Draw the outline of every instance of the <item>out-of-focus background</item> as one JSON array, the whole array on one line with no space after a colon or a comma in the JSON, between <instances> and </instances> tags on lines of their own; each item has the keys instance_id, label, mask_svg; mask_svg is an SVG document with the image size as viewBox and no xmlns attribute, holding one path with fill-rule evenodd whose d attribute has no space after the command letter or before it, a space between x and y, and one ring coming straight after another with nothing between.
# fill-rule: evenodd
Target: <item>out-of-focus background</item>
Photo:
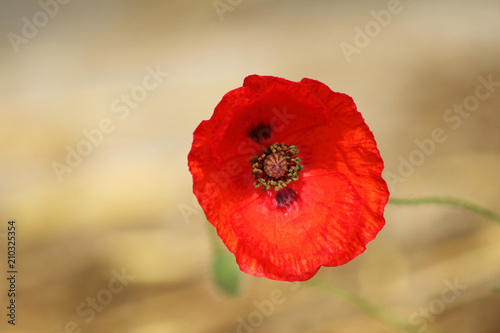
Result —
<instances>
[{"instance_id":1,"label":"out-of-focus background","mask_svg":"<svg viewBox=\"0 0 500 333\"><path fill-rule=\"evenodd\" d=\"M3 0L0 5L0 310L0 332L128 332L132 333L401 332L309 286L249 277L243 279L241 293L236 297L223 296L211 282L209 227L193 195L186 161L195 127L210 115L224 93L241 85L244 77L250 74L274 75L297 81L304 77L314 78L353 97L376 138L387 168L385 174L394 197L453 196L475 202L499 212L500 174L500 2L491 0L430 1L274 1L252 0L133 1L58 0L20 1ZM500 277L500 226L485 218L457 208L438 206L387 206L385 228L361 256L343 267L322 269L317 277L343 284L388 307L418 329L430 328L435 332L499 333ZM17 236L16 326L7 324L7 221L16 219Z\"/></svg>"}]
</instances>

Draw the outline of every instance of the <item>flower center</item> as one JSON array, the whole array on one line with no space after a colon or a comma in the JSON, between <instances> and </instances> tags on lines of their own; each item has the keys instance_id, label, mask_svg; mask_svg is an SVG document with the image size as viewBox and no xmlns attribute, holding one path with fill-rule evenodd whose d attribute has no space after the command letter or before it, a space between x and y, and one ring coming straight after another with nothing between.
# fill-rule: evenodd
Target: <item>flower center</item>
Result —
<instances>
[{"instance_id":1,"label":"flower center","mask_svg":"<svg viewBox=\"0 0 500 333\"><path fill-rule=\"evenodd\" d=\"M300 158L296 157L299 151L295 145L288 145L275 143L263 149L261 155L255 155L250 161L252 168L252 174L255 180L254 185L257 188L262 186L263 190L269 190L273 187L275 191L281 190L293 181L298 180L298 174L303 169Z\"/></svg>"},{"instance_id":2,"label":"flower center","mask_svg":"<svg viewBox=\"0 0 500 333\"><path fill-rule=\"evenodd\" d=\"M269 176L276 179L283 176L287 170L287 159L282 155L278 153L274 153L267 156L266 157L263 162L264 172Z\"/></svg>"}]
</instances>

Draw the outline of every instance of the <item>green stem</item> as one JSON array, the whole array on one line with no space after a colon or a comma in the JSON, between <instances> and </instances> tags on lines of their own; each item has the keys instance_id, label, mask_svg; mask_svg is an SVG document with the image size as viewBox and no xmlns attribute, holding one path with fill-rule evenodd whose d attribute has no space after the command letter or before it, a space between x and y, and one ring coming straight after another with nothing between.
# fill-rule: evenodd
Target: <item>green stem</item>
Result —
<instances>
[{"instance_id":1,"label":"green stem","mask_svg":"<svg viewBox=\"0 0 500 333\"><path fill-rule=\"evenodd\" d=\"M498 223L500 223L500 216L488 209L475 204L460 199L445 197L427 197L407 199L395 198L389 198L389 203L397 205L410 205L433 204L440 204L456 206L476 213L481 215Z\"/></svg>"},{"instance_id":2,"label":"green stem","mask_svg":"<svg viewBox=\"0 0 500 333\"><path fill-rule=\"evenodd\" d=\"M315 277L305 283L323 291L325 291L333 295L337 299L353 306L391 326L409 333L421 333L425 332L430 333L428 330L422 331L422 329L415 326L410 325L408 321L401 318L395 313L389 309L366 298L354 291L346 288L331 281L324 281L316 277Z\"/></svg>"}]
</instances>

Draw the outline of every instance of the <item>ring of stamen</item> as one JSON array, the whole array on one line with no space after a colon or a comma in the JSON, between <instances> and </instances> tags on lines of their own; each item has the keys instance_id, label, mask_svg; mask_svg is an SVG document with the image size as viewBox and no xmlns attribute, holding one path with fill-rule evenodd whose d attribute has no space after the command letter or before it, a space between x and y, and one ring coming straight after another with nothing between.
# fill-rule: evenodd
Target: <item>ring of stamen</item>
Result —
<instances>
[{"instance_id":1,"label":"ring of stamen","mask_svg":"<svg viewBox=\"0 0 500 333\"><path fill-rule=\"evenodd\" d=\"M255 155L250 161L252 168L252 174L255 180L254 185L256 188L261 187L265 190L269 190L273 187L275 191L281 190L293 181L298 180L299 172L303 170L300 158L296 157L299 151L296 145L290 144L290 145L275 143L263 149L261 155Z\"/></svg>"}]
</instances>

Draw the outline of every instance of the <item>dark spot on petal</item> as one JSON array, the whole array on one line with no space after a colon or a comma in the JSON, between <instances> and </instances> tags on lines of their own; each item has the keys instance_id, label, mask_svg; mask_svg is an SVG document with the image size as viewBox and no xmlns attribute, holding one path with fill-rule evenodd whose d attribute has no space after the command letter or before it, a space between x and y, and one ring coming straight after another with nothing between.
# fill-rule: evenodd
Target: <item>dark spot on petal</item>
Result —
<instances>
[{"instance_id":1,"label":"dark spot on petal","mask_svg":"<svg viewBox=\"0 0 500 333\"><path fill-rule=\"evenodd\" d=\"M247 136L252 140L257 143L258 143L262 140L269 139L271 135L272 130L272 126L270 123L262 122L262 121L252 125L247 131Z\"/></svg>"},{"instance_id":2,"label":"dark spot on petal","mask_svg":"<svg viewBox=\"0 0 500 333\"><path fill-rule=\"evenodd\" d=\"M278 209L286 209L290 207L292 205L297 202L298 198L298 194L293 190L287 187L279 191L276 195L276 204Z\"/></svg>"}]
</instances>

